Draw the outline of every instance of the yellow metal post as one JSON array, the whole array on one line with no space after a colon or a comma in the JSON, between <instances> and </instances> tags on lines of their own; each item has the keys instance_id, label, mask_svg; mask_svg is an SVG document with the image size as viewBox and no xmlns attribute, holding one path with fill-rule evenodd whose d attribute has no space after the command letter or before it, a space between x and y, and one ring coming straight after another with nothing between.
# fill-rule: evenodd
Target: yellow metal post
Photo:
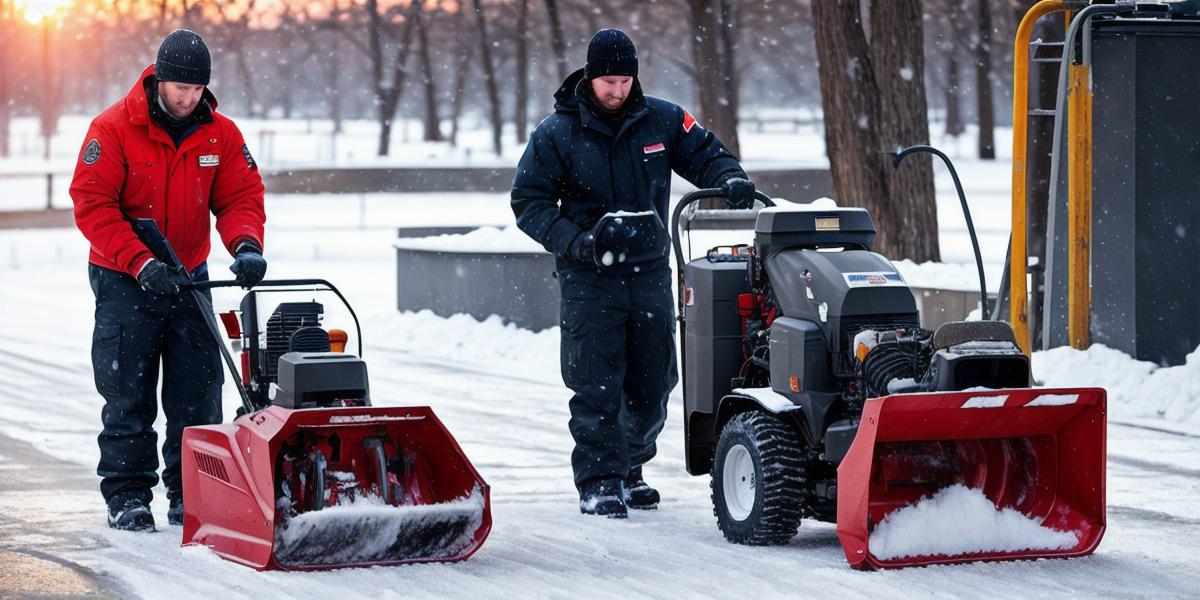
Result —
<instances>
[{"instance_id":1,"label":"yellow metal post","mask_svg":"<svg viewBox=\"0 0 1200 600\"><path fill-rule=\"evenodd\" d=\"M1068 92L1068 213L1069 264L1068 313L1069 343L1076 349L1085 349L1091 344L1089 331L1091 296L1090 273L1090 241L1092 214L1092 96L1089 84L1089 68L1084 65L1071 65L1069 69Z\"/></svg>"},{"instance_id":2,"label":"yellow metal post","mask_svg":"<svg viewBox=\"0 0 1200 600\"><path fill-rule=\"evenodd\" d=\"M1017 29L1014 47L1013 141L1012 178L1012 230L1010 254L1010 318L1018 343L1025 354L1029 355L1032 347L1029 330L1027 276L1027 226L1026 203L1028 100L1029 48L1034 25L1042 16L1065 10L1065 3L1061 0L1042 0L1033 6L1024 16Z\"/></svg>"}]
</instances>

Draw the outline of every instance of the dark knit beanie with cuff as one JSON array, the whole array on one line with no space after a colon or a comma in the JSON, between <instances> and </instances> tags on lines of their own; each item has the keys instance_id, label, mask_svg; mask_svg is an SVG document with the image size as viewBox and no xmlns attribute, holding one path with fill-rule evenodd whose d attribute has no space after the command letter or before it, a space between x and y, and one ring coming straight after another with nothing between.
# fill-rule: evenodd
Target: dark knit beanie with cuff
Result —
<instances>
[{"instance_id":1,"label":"dark knit beanie with cuff","mask_svg":"<svg viewBox=\"0 0 1200 600\"><path fill-rule=\"evenodd\" d=\"M606 76L625 76L636 77L638 73L638 62L635 46L627 34L620 30L614 29L603 29L596 33L589 44L587 54L587 63L585 69L585 75L588 80Z\"/></svg>"},{"instance_id":2,"label":"dark knit beanie with cuff","mask_svg":"<svg viewBox=\"0 0 1200 600\"><path fill-rule=\"evenodd\" d=\"M182 28L173 32L166 37L159 48L155 65L155 76L158 81L190 84L207 86L210 80L211 68L211 59L209 51L202 38L194 32Z\"/></svg>"}]
</instances>

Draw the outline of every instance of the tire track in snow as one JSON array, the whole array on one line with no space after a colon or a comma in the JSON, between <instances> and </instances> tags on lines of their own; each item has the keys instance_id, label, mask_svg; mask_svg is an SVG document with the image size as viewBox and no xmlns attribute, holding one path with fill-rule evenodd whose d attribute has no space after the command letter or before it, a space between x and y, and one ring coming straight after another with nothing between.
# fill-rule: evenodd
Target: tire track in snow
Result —
<instances>
[{"instance_id":1,"label":"tire track in snow","mask_svg":"<svg viewBox=\"0 0 1200 600\"><path fill-rule=\"evenodd\" d=\"M90 365L86 370L81 368L79 364L73 367L47 359L41 359L25 353L16 352L0 347L0 356L4 356L34 367L43 371L52 371L60 374L73 376L78 375L85 374L91 371Z\"/></svg>"},{"instance_id":2,"label":"tire track in snow","mask_svg":"<svg viewBox=\"0 0 1200 600\"><path fill-rule=\"evenodd\" d=\"M1140 430L1155 432L1175 436L1200 440L1200 435L1190 433L1167 428L1163 428L1142 424L1120 421L1109 420L1109 426L1117 426Z\"/></svg>"},{"instance_id":3,"label":"tire track in snow","mask_svg":"<svg viewBox=\"0 0 1200 600\"><path fill-rule=\"evenodd\" d=\"M1111 454L1108 455L1108 462L1117 464L1141 470L1193 479L1200 480L1200 470L1192 469L1126 456Z\"/></svg>"},{"instance_id":4,"label":"tire track in snow","mask_svg":"<svg viewBox=\"0 0 1200 600\"><path fill-rule=\"evenodd\" d=\"M1165 524L1173 526L1200 527L1200 520L1177 516L1169 513L1124 505L1109 505L1107 509L1109 514L1126 517L1134 520Z\"/></svg>"}]
</instances>

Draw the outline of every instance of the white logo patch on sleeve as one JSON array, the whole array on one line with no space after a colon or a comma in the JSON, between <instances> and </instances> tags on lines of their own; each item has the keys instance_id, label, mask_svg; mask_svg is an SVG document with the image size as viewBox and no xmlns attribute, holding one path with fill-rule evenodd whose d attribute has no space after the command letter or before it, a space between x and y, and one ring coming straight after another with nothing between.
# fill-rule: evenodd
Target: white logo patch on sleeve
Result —
<instances>
[{"instance_id":1,"label":"white logo patch on sleeve","mask_svg":"<svg viewBox=\"0 0 1200 600\"><path fill-rule=\"evenodd\" d=\"M211 154L213 155L203 155L199 156L199 167L214 167L219 165L219 155Z\"/></svg>"}]
</instances>

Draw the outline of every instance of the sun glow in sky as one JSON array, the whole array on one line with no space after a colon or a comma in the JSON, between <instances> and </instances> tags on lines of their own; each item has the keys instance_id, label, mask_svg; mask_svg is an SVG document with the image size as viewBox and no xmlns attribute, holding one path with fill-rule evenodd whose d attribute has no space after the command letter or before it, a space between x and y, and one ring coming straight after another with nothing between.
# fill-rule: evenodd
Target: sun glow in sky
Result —
<instances>
[{"instance_id":1,"label":"sun glow in sky","mask_svg":"<svg viewBox=\"0 0 1200 600\"><path fill-rule=\"evenodd\" d=\"M53 15L57 9L71 3L72 0L27 0L21 5L25 20L31 24L40 24L44 18Z\"/></svg>"}]
</instances>

